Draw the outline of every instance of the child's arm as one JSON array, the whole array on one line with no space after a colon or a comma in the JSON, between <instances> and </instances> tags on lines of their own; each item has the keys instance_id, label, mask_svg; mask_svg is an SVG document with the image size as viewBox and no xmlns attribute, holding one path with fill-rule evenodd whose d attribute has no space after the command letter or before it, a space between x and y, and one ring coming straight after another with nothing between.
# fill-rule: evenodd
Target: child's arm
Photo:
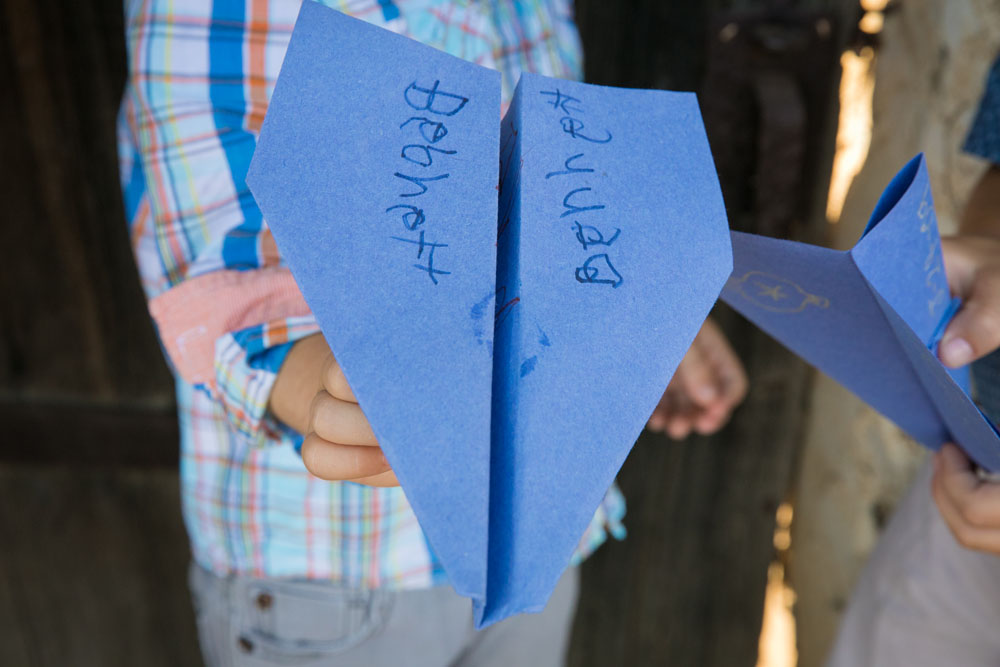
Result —
<instances>
[{"instance_id":1,"label":"child's arm","mask_svg":"<svg viewBox=\"0 0 1000 667\"><path fill-rule=\"evenodd\" d=\"M272 386L294 342L319 331L288 270L280 265L276 247L244 180L266 105L270 58L256 57L264 45L287 38L287 18L295 19L291 6L269 16L278 29L272 33L267 20L243 27L241 13L229 22L220 19L218 5L190 3L175 9L160 3L129 2L126 7L127 44L131 66L118 124L127 210L136 258L159 335L179 381L206 392L232 429L254 447L288 441L283 430L267 409ZM255 39L240 47L240 30L255 32Z\"/></svg>"}]
</instances>

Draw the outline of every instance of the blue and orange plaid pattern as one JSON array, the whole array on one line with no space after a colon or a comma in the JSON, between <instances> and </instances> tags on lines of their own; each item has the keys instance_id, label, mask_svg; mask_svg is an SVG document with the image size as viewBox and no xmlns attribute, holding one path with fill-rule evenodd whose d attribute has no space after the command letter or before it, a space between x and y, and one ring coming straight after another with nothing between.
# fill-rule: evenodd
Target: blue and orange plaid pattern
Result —
<instances>
[{"instance_id":1,"label":"blue and orange plaid pattern","mask_svg":"<svg viewBox=\"0 0 1000 667\"><path fill-rule=\"evenodd\" d=\"M130 73L119 120L121 169L131 238L144 289L152 301L180 286L221 271L260 272L282 266L277 250L244 179L300 4L298 0L127 0L126 13ZM267 402L275 376L292 342L319 331L312 317L302 314L251 323L214 339L212 381L195 384L176 378L181 437L181 471L183 511L196 562L220 574L239 573L262 577L304 577L329 579L366 587L422 587L446 581L401 490L320 481L307 473L294 447L301 437L268 417ZM506 101L522 69L565 78L581 77L580 49L569 0L330 0L327 5L501 72ZM606 539L607 532L623 537L624 500L614 486L595 516L576 554L580 560ZM212 302L211 309L224 311L233 304Z\"/></svg>"}]
</instances>

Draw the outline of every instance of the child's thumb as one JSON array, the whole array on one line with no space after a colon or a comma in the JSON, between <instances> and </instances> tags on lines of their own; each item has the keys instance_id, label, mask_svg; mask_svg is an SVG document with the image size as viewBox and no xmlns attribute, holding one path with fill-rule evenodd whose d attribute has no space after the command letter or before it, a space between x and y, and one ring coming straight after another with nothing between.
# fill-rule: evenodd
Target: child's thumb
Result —
<instances>
[{"instance_id":1,"label":"child's thumb","mask_svg":"<svg viewBox=\"0 0 1000 667\"><path fill-rule=\"evenodd\" d=\"M963 366L991 352L1000 346L1000 275L987 275L976 280L962 307L948 326L938 348L938 355L945 365L955 368Z\"/></svg>"}]
</instances>

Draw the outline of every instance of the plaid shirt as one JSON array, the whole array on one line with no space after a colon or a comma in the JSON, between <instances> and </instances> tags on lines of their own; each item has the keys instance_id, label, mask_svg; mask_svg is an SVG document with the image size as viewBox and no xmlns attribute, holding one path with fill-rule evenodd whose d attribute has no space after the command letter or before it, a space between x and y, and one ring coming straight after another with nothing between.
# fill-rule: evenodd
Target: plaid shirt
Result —
<instances>
[{"instance_id":1,"label":"plaid shirt","mask_svg":"<svg viewBox=\"0 0 1000 667\"><path fill-rule=\"evenodd\" d=\"M964 143L963 150L969 153L985 159L996 165L1000 165L1000 56L998 56L991 66L986 78L984 91L975 116Z\"/></svg>"},{"instance_id":2,"label":"plaid shirt","mask_svg":"<svg viewBox=\"0 0 1000 667\"><path fill-rule=\"evenodd\" d=\"M241 573L255 576L324 578L367 587L422 587L447 581L401 489L385 489L315 479L305 469L295 447L302 439L267 413L268 398L279 367L294 340L319 332L312 315L268 281L274 272L284 270L272 237L243 180L300 4L298 0L126 0L127 46L131 70L119 118L120 156L130 236L151 309L175 371L181 436L181 478L184 515L196 562L220 574ZM569 0L326 0L335 8L501 72L506 101L522 69L565 78L580 78L580 49ZM607 532L623 537L624 500L613 486L579 545L578 560L605 541ZM195 325L178 338L166 335L184 318Z\"/></svg>"},{"instance_id":3,"label":"plaid shirt","mask_svg":"<svg viewBox=\"0 0 1000 667\"><path fill-rule=\"evenodd\" d=\"M995 165L1000 165L1000 57L996 57L990 69L985 84L985 89L974 119L962 148L967 152L982 158ZM996 423L1000 423L1000 349L972 364L972 369L977 399L984 412Z\"/></svg>"}]
</instances>

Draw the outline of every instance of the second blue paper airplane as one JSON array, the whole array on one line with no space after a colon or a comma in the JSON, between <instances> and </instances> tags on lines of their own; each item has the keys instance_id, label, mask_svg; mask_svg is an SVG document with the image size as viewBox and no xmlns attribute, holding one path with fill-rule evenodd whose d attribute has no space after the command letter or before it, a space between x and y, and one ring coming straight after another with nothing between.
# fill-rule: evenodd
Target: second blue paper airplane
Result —
<instances>
[{"instance_id":1,"label":"second blue paper airplane","mask_svg":"<svg viewBox=\"0 0 1000 667\"><path fill-rule=\"evenodd\" d=\"M734 272L723 291L722 299L807 361L837 380L924 445L935 450L944 442L957 442L977 464L990 471L1000 471L1000 439L994 426L969 397L968 369L947 370L937 357L937 345L959 304L950 294L924 156L917 156L898 173L881 197L860 240L849 252L789 241L733 232Z\"/></svg>"},{"instance_id":2,"label":"second blue paper airplane","mask_svg":"<svg viewBox=\"0 0 1000 667\"><path fill-rule=\"evenodd\" d=\"M473 599L478 626L543 607L618 470L732 270L731 249L723 202L694 94L613 89L525 74L501 124L500 75L308 1L300 12L247 179L280 248L455 590Z\"/></svg>"}]
</instances>

